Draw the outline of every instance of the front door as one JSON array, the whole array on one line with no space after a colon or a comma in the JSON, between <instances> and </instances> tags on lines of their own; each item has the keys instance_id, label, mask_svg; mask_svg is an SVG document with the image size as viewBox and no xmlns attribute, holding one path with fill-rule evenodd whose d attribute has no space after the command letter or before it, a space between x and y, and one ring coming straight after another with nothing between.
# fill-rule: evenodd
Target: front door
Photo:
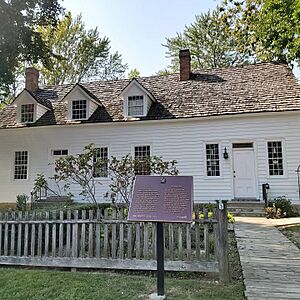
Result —
<instances>
[{"instance_id":1,"label":"front door","mask_svg":"<svg viewBox=\"0 0 300 300\"><path fill-rule=\"evenodd\" d=\"M254 152L253 148L233 148L233 166L234 184L234 188L235 198L241 198L250 199L257 198L256 184L255 167L255 159Z\"/></svg>"}]
</instances>

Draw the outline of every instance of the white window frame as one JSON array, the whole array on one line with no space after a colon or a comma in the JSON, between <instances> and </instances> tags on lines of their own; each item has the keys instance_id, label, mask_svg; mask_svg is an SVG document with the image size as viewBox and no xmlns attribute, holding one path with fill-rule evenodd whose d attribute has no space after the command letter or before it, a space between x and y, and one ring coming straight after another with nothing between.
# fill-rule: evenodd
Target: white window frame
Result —
<instances>
[{"instance_id":1,"label":"white window frame","mask_svg":"<svg viewBox=\"0 0 300 300\"><path fill-rule=\"evenodd\" d=\"M128 116L135 117L137 117L144 116L145 108L145 95L141 94L137 95L138 94L134 95L128 95L127 98L127 112ZM138 99L138 100L142 100L142 114L130 114L129 111L129 105L130 101L129 98L131 97L142 97L142 99ZM139 107L141 106L136 106ZM135 101L134 99L133 101Z\"/></svg>"},{"instance_id":2,"label":"white window frame","mask_svg":"<svg viewBox=\"0 0 300 300\"><path fill-rule=\"evenodd\" d=\"M222 151L222 146L220 142L218 141L208 141L204 142L203 148L204 170L204 178L207 179L218 179L222 178L222 154L221 149ZM218 145L219 157L219 167L220 175L218 176L208 176L207 171L207 158L206 149L206 145L210 145L212 144L216 144Z\"/></svg>"},{"instance_id":3,"label":"white window frame","mask_svg":"<svg viewBox=\"0 0 300 300\"><path fill-rule=\"evenodd\" d=\"M89 116L89 100L87 99L72 99L74 100L70 101L70 119L75 121L82 120L87 120ZM73 104L74 102L78 102L79 101L85 101L86 103L86 117L84 118L73 118Z\"/></svg>"},{"instance_id":4,"label":"white window frame","mask_svg":"<svg viewBox=\"0 0 300 300\"><path fill-rule=\"evenodd\" d=\"M281 138L271 138L265 140L266 158L266 164L267 174L267 178L272 179L274 179L279 178L277 179L283 178L287 178L287 164L286 153L286 149L285 140ZM268 148L268 142L281 142L282 150L282 157L283 163L282 161L283 171L283 175L270 175L269 161Z\"/></svg>"},{"instance_id":5,"label":"white window frame","mask_svg":"<svg viewBox=\"0 0 300 300\"><path fill-rule=\"evenodd\" d=\"M69 149L67 148L54 148L56 149L51 149L51 156L56 157L61 157L69 155ZM54 151L62 151L60 152L65 151L67 151L67 154L61 154L63 153L59 154L54 154Z\"/></svg>"},{"instance_id":6,"label":"white window frame","mask_svg":"<svg viewBox=\"0 0 300 300\"><path fill-rule=\"evenodd\" d=\"M107 162L107 176L94 176L94 170L93 173L93 177L95 180L100 179L109 179L108 168L109 170L109 162ZM95 145L95 149L97 149L106 148L107 150L107 158L109 161L110 155L110 150L109 146L105 145L103 146Z\"/></svg>"},{"instance_id":7,"label":"white window frame","mask_svg":"<svg viewBox=\"0 0 300 300\"><path fill-rule=\"evenodd\" d=\"M37 108L36 104L32 103L21 103L19 107L19 122L22 124L30 124L35 122L36 120L36 112ZM27 105L33 105L33 120L31 121L22 121L22 106L26 106Z\"/></svg>"},{"instance_id":8,"label":"white window frame","mask_svg":"<svg viewBox=\"0 0 300 300\"><path fill-rule=\"evenodd\" d=\"M26 149L22 149L20 150L14 150L13 153L13 162L12 175L13 181L17 181L18 182L23 181L27 181L29 180L29 176L30 158L30 152ZM27 161L26 168L27 166L26 178L15 178L16 172L16 171L15 167L19 165L16 165L16 153L18 152L27 152ZM21 164L20 165L21 167Z\"/></svg>"},{"instance_id":9,"label":"white window frame","mask_svg":"<svg viewBox=\"0 0 300 300\"><path fill-rule=\"evenodd\" d=\"M140 143L138 144L132 145L132 158L135 159L135 148L138 147L142 147L149 146L150 148L150 158L152 155L152 144L150 143ZM137 175L139 175L138 173Z\"/></svg>"}]
</instances>

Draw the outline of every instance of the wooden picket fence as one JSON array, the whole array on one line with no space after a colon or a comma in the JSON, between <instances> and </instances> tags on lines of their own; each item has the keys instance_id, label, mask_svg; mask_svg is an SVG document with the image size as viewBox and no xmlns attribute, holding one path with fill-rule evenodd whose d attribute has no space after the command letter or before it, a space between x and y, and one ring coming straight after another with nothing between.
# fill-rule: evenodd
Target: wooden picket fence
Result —
<instances>
[{"instance_id":1,"label":"wooden picket fence","mask_svg":"<svg viewBox=\"0 0 300 300\"><path fill-rule=\"evenodd\" d=\"M142 222L134 223L126 221L126 210L122 209L113 209L81 211L75 210L45 212L35 213L35 211L0 214L0 264L13 265L82 268L97 268L143 270L156 270L156 222ZM219 272L222 280L226 281L226 272L228 263L227 256L227 229L226 206L224 211L216 210L213 216L209 218L207 210L200 214L198 209L194 211L195 218L192 224L176 223L164 223L165 241L165 269L172 271Z\"/></svg>"}]
</instances>

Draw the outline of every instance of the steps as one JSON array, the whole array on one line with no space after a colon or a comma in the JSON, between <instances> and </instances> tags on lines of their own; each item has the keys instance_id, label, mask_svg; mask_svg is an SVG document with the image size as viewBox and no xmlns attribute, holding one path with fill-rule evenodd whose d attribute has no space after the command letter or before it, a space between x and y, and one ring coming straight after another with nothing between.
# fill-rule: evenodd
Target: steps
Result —
<instances>
[{"instance_id":1,"label":"steps","mask_svg":"<svg viewBox=\"0 0 300 300\"><path fill-rule=\"evenodd\" d=\"M35 207L42 208L46 208L50 206L64 206L69 199L69 197L67 196L48 196L47 198L43 199L41 199L35 202Z\"/></svg>"},{"instance_id":2,"label":"steps","mask_svg":"<svg viewBox=\"0 0 300 300\"><path fill-rule=\"evenodd\" d=\"M259 201L229 201L227 205L228 211L228 212L233 214L235 216L245 216L260 217L264 217L265 215L265 210L264 203Z\"/></svg>"}]
</instances>

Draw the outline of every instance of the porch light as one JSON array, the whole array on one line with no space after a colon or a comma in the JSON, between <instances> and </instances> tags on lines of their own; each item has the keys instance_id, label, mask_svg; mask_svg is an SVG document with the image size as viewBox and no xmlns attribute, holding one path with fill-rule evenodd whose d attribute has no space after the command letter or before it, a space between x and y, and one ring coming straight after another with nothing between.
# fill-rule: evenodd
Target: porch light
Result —
<instances>
[{"instance_id":1,"label":"porch light","mask_svg":"<svg viewBox=\"0 0 300 300\"><path fill-rule=\"evenodd\" d=\"M228 159L229 157L226 146L224 149L223 156L224 159Z\"/></svg>"}]
</instances>

